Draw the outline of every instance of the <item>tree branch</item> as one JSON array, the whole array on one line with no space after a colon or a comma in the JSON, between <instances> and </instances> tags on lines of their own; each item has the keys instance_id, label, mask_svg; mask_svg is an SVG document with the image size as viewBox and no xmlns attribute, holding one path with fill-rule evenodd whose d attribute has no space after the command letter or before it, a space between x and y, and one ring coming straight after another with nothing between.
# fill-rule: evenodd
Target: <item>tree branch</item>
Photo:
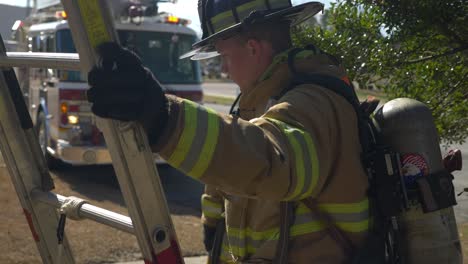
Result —
<instances>
[{"instance_id":1,"label":"tree branch","mask_svg":"<svg viewBox=\"0 0 468 264\"><path fill-rule=\"evenodd\" d=\"M414 64L431 60L436 59L441 57L445 57L468 49L468 44L465 45L457 48L455 48L453 49L444 53L426 57L424 58L402 62L397 63L397 65L407 65Z\"/></svg>"}]
</instances>

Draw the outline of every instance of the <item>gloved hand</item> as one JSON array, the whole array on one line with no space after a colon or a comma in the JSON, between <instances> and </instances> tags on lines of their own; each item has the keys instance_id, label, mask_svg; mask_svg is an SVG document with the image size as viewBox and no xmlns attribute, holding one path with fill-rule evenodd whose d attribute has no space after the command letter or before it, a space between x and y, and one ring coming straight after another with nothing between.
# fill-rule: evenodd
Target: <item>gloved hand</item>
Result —
<instances>
[{"instance_id":1,"label":"gloved hand","mask_svg":"<svg viewBox=\"0 0 468 264\"><path fill-rule=\"evenodd\" d=\"M205 225L203 225L204 232L204 236L203 241L206 251L211 251L213 246L214 241L216 232L216 227Z\"/></svg>"},{"instance_id":2,"label":"gloved hand","mask_svg":"<svg viewBox=\"0 0 468 264\"><path fill-rule=\"evenodd\" d=\"M155 144L166 124L168 119L168 102L160 85L151 72L151 71L143 66L140 59L135 53L112 42L107 42L97 46L97 54L100 59L99 65L95 66L88 74L88 81L90 88L87 92L88 101L92 103L92 112L97 116L125 121L137 121L141 123L147 132L150 144Z\"/></svg>"}]
</instances>

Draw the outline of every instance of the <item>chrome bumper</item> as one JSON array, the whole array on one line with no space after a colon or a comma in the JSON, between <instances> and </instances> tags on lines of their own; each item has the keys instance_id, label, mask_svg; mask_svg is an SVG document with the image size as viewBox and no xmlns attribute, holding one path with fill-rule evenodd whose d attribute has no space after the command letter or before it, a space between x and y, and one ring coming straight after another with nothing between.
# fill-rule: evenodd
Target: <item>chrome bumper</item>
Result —
<instances>
[{"instance_id":1,"label":"chrome bumper","mask_svg":"<svg viewBox=\"0 0 468 264\"><path fill-rule=\"evenodd\" d=\"M111 164L112 162L110 154L106 147L75 146L72 146L66 142L59 140L56 151L50 148L47 149L52 156L72 165L90 165ZM158 154L154 154L154 159L157 164L164 164L167 162L161 158Z\"/></svg>"}]
</instances>

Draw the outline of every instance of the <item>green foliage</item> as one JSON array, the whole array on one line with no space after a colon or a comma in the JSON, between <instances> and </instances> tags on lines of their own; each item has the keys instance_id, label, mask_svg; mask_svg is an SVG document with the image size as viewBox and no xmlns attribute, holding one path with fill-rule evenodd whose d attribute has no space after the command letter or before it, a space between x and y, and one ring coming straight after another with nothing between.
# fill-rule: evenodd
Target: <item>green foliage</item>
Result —
<instances>
[{"instance_id":1,"label":"green foliage","mask_svg":"<svg viewBox=\"0 0 468 264\"><path fill-rule=\"evenodd\" d=\"M298 47L312 43L324 50L340 58L348 71L350 78L359 83L362 88L373 82L386 92L389 98L408 97L426 103L432 110L440 136L445 143L463 142L468 136L468 2L463 0L453 1L421 0L350 0L334 3L326 13L326 19L320 26L309 24L297 28L293 35L293 41Z\"/></svg>"}]
</instances>

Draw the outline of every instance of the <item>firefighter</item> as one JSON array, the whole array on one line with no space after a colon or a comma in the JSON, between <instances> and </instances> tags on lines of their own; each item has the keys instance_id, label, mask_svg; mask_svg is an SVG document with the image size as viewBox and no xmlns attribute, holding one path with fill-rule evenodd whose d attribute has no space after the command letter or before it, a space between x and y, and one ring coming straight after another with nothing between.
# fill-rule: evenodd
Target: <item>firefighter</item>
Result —
<instances>
[{"instance_id":1,"label":"firefighter","mask_svg":"<svg viewBox=\"0 0 468 264\"><path fill-rule=\"evenodd\" d=\"M159 83L135 54L115 44L105 43L97 49L102 62L90 71L88 78L89 85L88 100L93 103L92 110L97 116L125 121L139 121L146 130L151 147L171 165L221 193L223 200L206 200L204 209L211 208L216 219L224 209L225 229L219 260L223 263L345 263L350 261L366 239L369 226L369 203L367 195L368 181L360 160L361 147L359 141L356 115L351 105L341 96L317 84L303 84L291 89L292 79L288 58L300 72L324 74L347 81L345 72L331 57L315 48L301 51L291 57L290 27L299 23L321 11L323 7L322 3L312 2L292 6L289 0L244 1L214 0L201 0L198 7L204 36L185 57L200 59L221 55L223 69L241 89L238 111L235 115L225 115L188 100L164 94Z\"/></svg>"}]
</instances>

